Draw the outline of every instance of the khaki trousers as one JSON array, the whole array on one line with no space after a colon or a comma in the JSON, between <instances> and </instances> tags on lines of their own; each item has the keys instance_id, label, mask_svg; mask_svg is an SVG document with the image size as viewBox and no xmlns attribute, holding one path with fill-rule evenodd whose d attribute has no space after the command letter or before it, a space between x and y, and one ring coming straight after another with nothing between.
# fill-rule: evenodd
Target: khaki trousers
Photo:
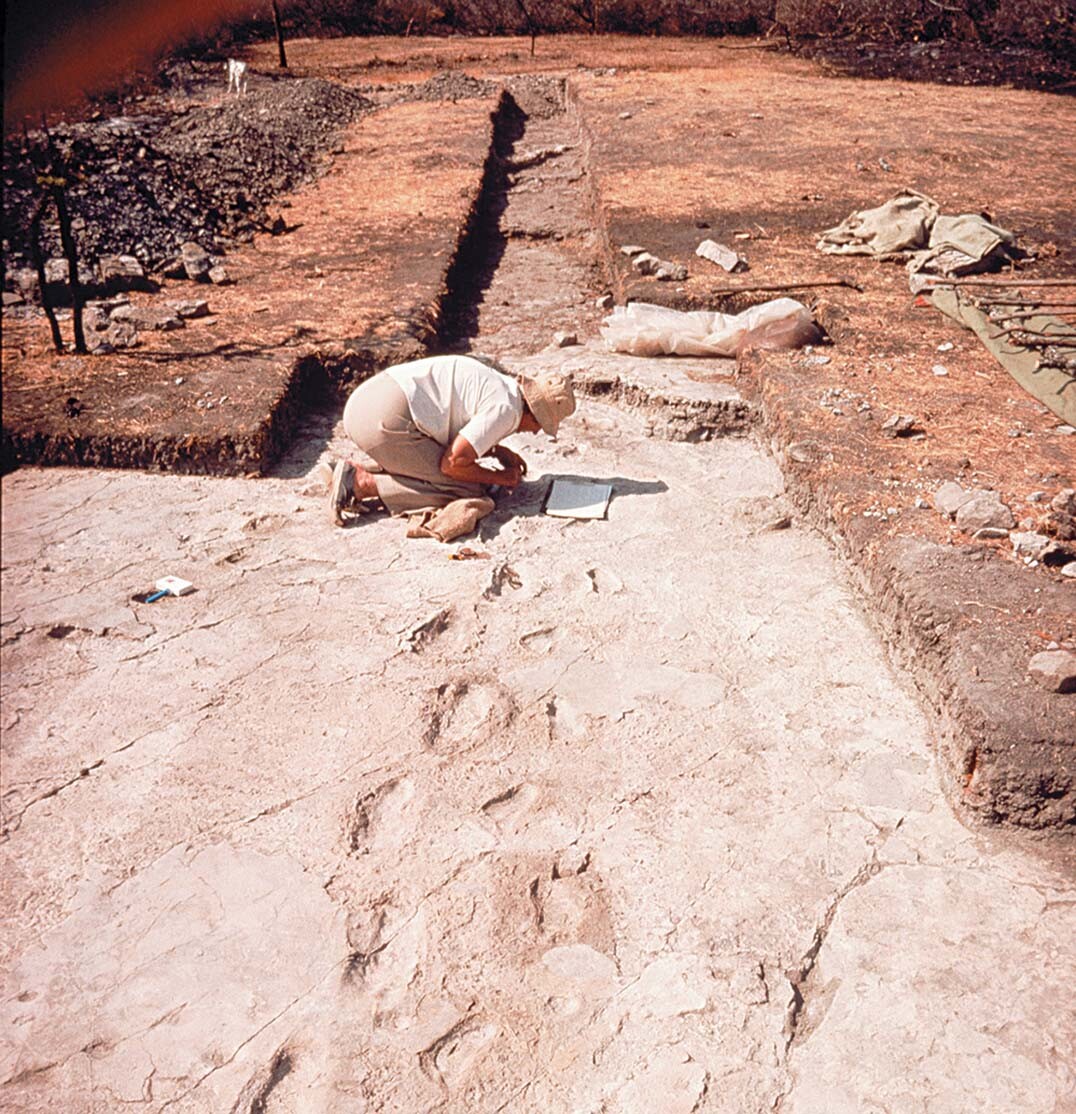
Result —
<instances>
[{"instance_id":1,"label":"khaki trousers","mask_svg":"<svg viewBox=\"0 0 1076 1114\"><path fill-rule=\"evenodd\" d=\"M345 405L343 420L345 432L354 443L377 462L384 472L374 474L379 496L390 512L396 515L440 508L457 499L481 497L487 493L483 485L453 481L440 472L440 462L446 449L415 426L404 392L390 376L380 372L354 390Z\"/></svg>"}]
</instances>

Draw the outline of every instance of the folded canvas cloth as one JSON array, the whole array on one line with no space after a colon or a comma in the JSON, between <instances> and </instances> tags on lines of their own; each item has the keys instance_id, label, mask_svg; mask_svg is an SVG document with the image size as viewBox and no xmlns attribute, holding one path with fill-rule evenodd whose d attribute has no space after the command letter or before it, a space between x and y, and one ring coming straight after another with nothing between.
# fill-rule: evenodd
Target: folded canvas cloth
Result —
<instances>
[{"instance_id":1,"label":"folded canvas cloth","mask_svg":"<svg viewBox=\"0 0 1076 1114\"><path fill-rule=\"evenodd\" d=\"M495 507L494 501L487 497L475 497L454 500L436 511L426 511L408 528L407 538L433 537L442 542L450 542L473 531L480 520L492 512Z\"/></svg>"},{"instance_id":2,"label":"folded canvas cloth","mask_svg":"<svg viewBox=\"0 0 1076 1114\"><path fill-rule=\"evenodd\" d=\"M933 225L927 250L915 253L908 263L907 268L910 274L925 272L950 276L973 273L994 268L1002 262L1021 254L1017 248L1015 236L1010 232L991 223L979 214L963 214L955 216L939 215Z\"/></svg>"},{"instance_id":3,"label":"folded canvas cloth","mask_svg":"<svg viewBox=\"0 0 1076 1114\"><path fill-rule=\"evenodd\" d=\"M821 251L832 254L885 255L901 251L924 248L928 245L928 238L939 212L939 206L930 198L910 189L904 189L878 208L854 212L839 225L823 232L817 246Z\"/></svg>"}]
</instances>

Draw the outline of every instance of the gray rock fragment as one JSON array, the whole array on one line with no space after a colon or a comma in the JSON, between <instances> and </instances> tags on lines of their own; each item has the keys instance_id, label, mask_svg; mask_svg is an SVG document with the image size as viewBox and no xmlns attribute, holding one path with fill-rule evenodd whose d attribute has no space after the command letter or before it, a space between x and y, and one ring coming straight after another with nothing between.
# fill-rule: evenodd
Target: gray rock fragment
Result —
<instances>
[{"instance_id":1,"label":"gray rock fragment","mask_svg":"<svg viewBox=\"0 0 1076 1114\"><path fill-rule=\"evenodd\" d=\"M566 331L556 331L553 336L553 343L555 347L561 348L579 345L579 340L576 332Z\"/></svg>"},{"instance_id":2,"label":"gray rock fragment","mask_svg":"<svg viewBox=\"0 0 1076 1114\"><path fill-rule=\"evenodd\" d=\"M696 249L696 255L709 260L729 273L744 271L748 269L747 261L735 251L726 245L718 243L710 239L704 239Z\"/></svg>"},{"instance_id":3,"label":"gray rock fragment","mask_svg":"<svg viewBox=\"0 0 1076 1114\"><path fill-rule=\"evenodd\" d=\"M962 488L962 486L952 481L947 481L940 486L933 498L935 510L951 519L957 512L970 498L972 493Z\"/></svg>"},{"instance_id":4,"label":"gray rock fragment","mask_svg":"<svg viewBox=\"0 0 1076 1114\"><path fill-rule=\"evenodd\" d=\"M647 275L654 274L661 265L661 261L655 256L648 252L643 251L635 256L632 261L632 268L638 273L642 275Z\"/></svg>"},{"instance_id":5,"label":"gray rock fragment","mask_svg":"<svg viewBox=\"0 0 1076 1114\"><path fill-rule=\"evenodd\" d=\"M676 264L667 262L662 262L655 272L655 278L659 281L685 281L689 275L686 267L680 264Z\"/></svg>"},{"instance_id":6,"label":"gray rock fragment","mask_svg":"<svg viewBox=\"0 0 1076 1114\"><path fill-rule=\"evenodd\" d=\"M1028 665L1028 672L1033 679L1048 691L1058 693L1069 693L1076 692L1076 652L1060 649L1040 652L1031 658Z\"/></svg>"},{"instance_id":7,"label":"gray rock fragment","mask_svg":"<svg viewBox=\"0 0 1076 1114\"><path fill-rule=\"evenodd\" d=\"M179 317L187 320L207 317L209 313L209 303L203 299L186 299L166 302L167 306Z\"/></svg>"},{"instance_id":8,"label":"gray rock fragment","mask_svg":"<svg viewBox=\"0 0 1076 1114\"><path fill-rule=\"evenodd\" d=\"M604 310L611 309L615 303L615 299L611 293L606 293L597 298L595 304L597 309Z\"/></svg>"},{"instance_id":9,"label":"gray rock fragment","mask_svg":"<svg viewBox=\"0 0 1076 1114\"><path fill-rule=\"evenodd\" d=\"M9 291L3 291L2 299L4 308L11 306L21 305L25 303L25 298L21 293Z\"/></svg>"},{"instance_id":10,"label":"gray rock fragment","mask_svg":"<svg viewBox=\"0 0 1076 1114\"><path fill-rule=\"evenodd\" d=\"M1066 488L1058 492L1052 499L1050 503L1051 509L1057 513L1071 515L1076 515L1076 489L1070 488Z\"/></svg>"},{"instance_id":11,"label":"gray rock fragment","mask_svg":"<svg viewBox=\"0 0 1076 1114\"><path fill-rule=\"evenodd\" d=\"M233 281L224 266L218 264L210 268L208 275L209 281L215 285L231 285Z\"/></svg>"},{"instance_id":12,"label":"gray rock fragment","mask_svg":"<svg viewBox=\"0 0 1076 1114\"><path fill-rule=\"evenodd\" d=\"M121 320L117 321L113 320L105 336L105 342L114 349L135 347L139 344L137 328L130 322Z\"/></svg>"},{"instance_id":13,"label":"gray rock fragment","mask_svg":"<svg viewBox=\"0 0 1076 1114\"><path fill-rule=\"evenodd\" d=\"M881 431L884 436L892 438L907 436L915 429L916 418L912 415L893 414L881 425ZM948 485L943 485L943 489Z\"/></svg>"},{"instance_id":14,"label":"gray rock fragment","mask_svg":"<svg viewBox=\"0 0 1076 1114\"><path fill-rule=\"evenodd\" d=\"M9 273L10 280L17 290L25 299L32 299L37 296L38 282L36 271L30 268L20 268Z\"/></svg>"},{"instance_id":15,"label":"gray rock fragment","mask_svg":"<svg viewBox=\"0 0 1076 1114\"><path fill-rule=\"evenodd\" d=\"M760 526L760 531L765 532L781 531L792 527L792 518L788 515L782 515Z\"/></svg>"},{"instance_id":16,"label":"gray rock fragment","mask_svg":"<svg viewBox=\"0 0 1076 1114\"><path fill-rule=\"evenodd\" d=\"M141 331L171 331L183 328L186 323L172 310L146 306L123 305L113 311L111 317L112 322L127 323Z\"/></svg>"},{"instance_id":17,"label":"gray rock fragment","mask_svg":"<svg viewBox=\"0 0 1076 1114\"><path fill-rule=\"evenodd\" d=\"M1062 576L1067 578L1076 579L1076 560L1064 564L1060 570Z\"/></svg>"},{"instance_id":18,"label":"gray rock fragment","mask_svg":"<svg viewBox=\"0 0 1076 1114\"><path fill-rule=\"evenodd\" d=\"M645 252L645 248L639 245L622 245L620 248L621 253L628 256L635 256Z\"/></svg>"},{"instance_id":19,"label":"gray rock fragment","mask_svg":"<svg viewBox=\"0 0 1076 1114\"><path fill-rule=\"evenodd\" d=\"M103 294L113 294L121 291L138 290L150 292L157 290L159 285L148 278L139 260L134 256L126 254L118 255L102 255L97 262L99 292Z\"/></svg>"},{"instance_id":20,"label":"gray rock fragment","mask_svg":"<svg viewBox=\"0 0 1076 1114\"><path fill-rule=\"evenodd\" d=\"M1015 520L1008 506L1004 504L996 491L984 489L972 493L968 500L963 503L956 512L956 526L962 531L973 533L977 530L987 527L1010 529L1015 525Z\"/></svg>"},{"instance_id":21,"label":"gray rock fragment","mask_svg":"<svg viewBox=\"0 0 1076 1114\"><path fill-rule=\"evenodd\" d=\"M210 280L211 261L209 253L196 242L188 241L181 246L181 260L184 272L189 280L205 282Z\"/></svg>"},{"instance_id":22,"label":"gray rock fragment","mask_svg":"<svg viewBox=\"0 0 1076 1114\"><path fill-rule=\"evenodd\" d=\"M84 307L83 316L83 325L85 333L104 332L109 328L111 322L108 308L96 303L89 303Z\"/></svg>"},{"instance_id":23,"label":"gray rock fragment","mask_svg":"<svg viewBox=\"0 0 1076 1114\"><path fill-rule=\"evenodd\" d=\"M1052 544L1051 539L1045 535L1035 532L1014 532L1010 536L1014 554L1023 557L1040 558Z\"/></svg>"},{"instance_id":24,"label":"gray rock fragment","mask_svg":"<svg viewBox=\"0 0 1076 1114\"><path fill-rule=\"evenodd\" d=\"M976 530L973 536L973 540L994 539L1001 539L1010 536L1009 530L1003 528L987 526Z\"/></svg>"}]
</instances>

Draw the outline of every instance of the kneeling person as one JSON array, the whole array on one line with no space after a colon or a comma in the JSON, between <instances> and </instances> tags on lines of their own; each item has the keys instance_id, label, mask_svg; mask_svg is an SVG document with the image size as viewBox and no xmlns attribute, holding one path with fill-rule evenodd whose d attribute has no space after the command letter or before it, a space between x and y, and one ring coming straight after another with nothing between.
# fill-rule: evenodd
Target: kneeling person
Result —
<instances>
[{"instance_id":1,"label":"kneeling person","mask_svg":"<svg viewBox=\"0 0 1076 1114\"><path fill-rule=\"evenodd\" d=\"M351 460L336 463L329 503L334 522L343 524L343 512L354 499L378 498L392 514L408 514L441 508L456 500L486 495L489 486L516 488L527 467L520 456L498 442L517 431L555 435L561 421L575 411L575 400L569 378L553 372L517 381L476 358L465 356L436 356L398 365L380 372L351 393L342 416L346 434L384 470L372 473ZM487 468L478 462L485 456L494 456L502 468Z\"/></svg>"}]
</instances>

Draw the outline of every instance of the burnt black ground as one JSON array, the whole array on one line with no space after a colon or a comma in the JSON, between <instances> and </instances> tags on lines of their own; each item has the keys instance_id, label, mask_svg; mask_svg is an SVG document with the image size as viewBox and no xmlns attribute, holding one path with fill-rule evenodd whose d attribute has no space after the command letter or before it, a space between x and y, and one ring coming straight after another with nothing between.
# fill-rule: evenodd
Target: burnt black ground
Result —
<instances>
[{"instance_id":1,"label":"burnt black ground","mask_svg":"<svg viewBox=\"0 0 1076 1114\"><path fill-rule=\"evenodd\" d=\"M165 104L151 104L140 114L61 124L52 130L54 145L74 178L69 195L81 259L90 264L101 254L132 254L150 271L172 259L184 241L198 241L207 251L220 252L272 223L267 207L271 199L315 174L334 134L370 108L370 101L359 92L318 79L275 79L258 77L243 96L230 95L216 104L180 104L169 112ZM28 265L28 226L39 192L25 139L17 138L4 143L5 270ZM45 255L59 255L58 230L48 221L43 234ZM39 131L29 135L29 146L42 150L45 139Z\"/></svg>"}]
</instances>

